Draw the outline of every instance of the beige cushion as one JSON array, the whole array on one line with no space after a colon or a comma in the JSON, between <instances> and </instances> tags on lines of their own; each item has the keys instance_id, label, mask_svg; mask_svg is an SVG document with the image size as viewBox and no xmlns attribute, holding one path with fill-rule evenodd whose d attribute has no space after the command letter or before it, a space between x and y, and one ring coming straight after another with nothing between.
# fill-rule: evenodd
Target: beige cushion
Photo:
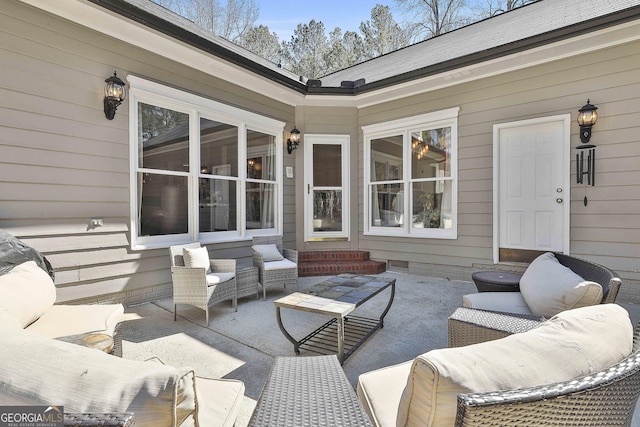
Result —
<instances>
[{"instance_id":1,"label":"beige cushion","mask_svg":"<svg viewBox=\"0 0 640 427\"><path fill-rule=\"evenodd\" d=\"M102 333L113 336L115 328L122 319L124 312L123 304L97 304L95 305L54 305L37 320L26 328L30 332L50 338L56 338L89 333Z\"/></svg>"},{"instance_id":2,"label":"beige cushion","mask_svg":"<svg viewBox=\"0 0 640 427\"><path fill-rule=\"evenodd\" d=\"M565 381L605 369L626 358L632 351L633 330L627 310L615 304L604 304L564 311L533 330L501 339L463 347L434 350L415 358L399 407L397 426L453 426L455 422L457 394L462 393L517 389Z\"/></svg>"},{"instance_id":3,"label":"beige cushion","mask_svg":"<svg viewBox=\"0 0 640 427\"><path fill-rule=\"evenodd\" d=\"M284 260L277 261L265 262L264 267L265 271L266 270L291 269L297 267L297 264L287 259L282 259Z\"/></svg>"},{"instance_id":4,"label":"beige cushion","mask_svg":"<svg viewBox=\"0 0 640 427\"><path fill-rule=\"evenodd\" d=\"M284 259L284 256L280 252L275 244L270 244L266 245L256 245L252 246L253 250L263 255L263 262L279 261Z\"/></svg>"},{"instance_id":5,"label":"beige cushion","mask_svg":"<svg viewBox=\"0 0 640 427\"><path fill-rule=\"evenodd\" d=\"M600 284L594 282L586 281L580 276L561 264L552 253L548 252L537 257L529 266L523 275L520 282L520 290L524 299L532 312L549 318L562 311L600 303L602 299L602 288Z\"/></svg>"},{"instance_id":6,"label":"beige cushion","mask_svg":"<svg viewBox=\"0 0 640 427\"><path fill-rule=\"evenodd\" d=\"M187 368L179 369L155 363L126 360L77 345L42 337L21 329L0 325L0 332L4 345L0 346L0 401L4 401L4 396L18 396L23 400L48 405L54 402L64 406L66 412L86 413L134 412L137 426L177 426L197 415L193 372Z\"/></svg>"},{"instance_id":7,"label":"beige cushion","mask_svg":"<svg viewBox=\"0 0 640 427\"><path fill-rule=\"evenodd\" d=\"M0 276L0 324L9 324L23 328L39 318L43 314L53 306L56 298L55 286L50 276L33 261L29 261L14 267L10 272Z\"/></svg>"},{"instance_id":8,"label":"beige cushion","mask_svg":"<svg viewBox=\"0 0 640 427\"><path fill-rule=\"evenodd\" d=\"M463 296L463 306L469 308L520 314L531 315L532 313L525 301L520 292L483 292L479 293L468 294Z\"/></svg>"},{"instance_id":9,"label":"beige cushion","mask_svg":"<svg viewBox=\"0 0 640 427\"><path fill-rule=\"evenodd\" d=\"M238 416L244 395L245 386L242 382L237 380L217 379L211 379L196 377L196 391L197 399L199 403L197 416L200 427L233 427Z\"/></svg>"},{"instance_id":10,"label":"beige cushion","mask_svg":"<svg viewBox=\"0 0 640 427\"><path fill-rule=\"evenodd\" d=\"M198 248L183 248L183 254L184 262L186 267L197 268L204 268L207 274L211 272L211 264L207 248L205 247Z\"/></svg>"},{"instance_id":11,"label":"beige cushion","mask_svg":"<svg viewBox=\"0 0 640 427\"><path fill-rule=\"evenodd\" d=\"M221 272L219 273L210 273L206 275L207 284L209 285L213 285L225 282L234 278L235 277L235 273L227 272L229 273Z\"/></svg>"},{"instance_id":12,"label":"beige cushion","mask_svg":"<svg viewBox=\"0 0 640 427\"><path fill-rule=\"evenodd\" d=\"M403 363L383 368L359 375L357 389L357 395L374 426L395 426L399 406L403 391L412 366L412 361L408 361Z\"/></svg>"}]
</instances>

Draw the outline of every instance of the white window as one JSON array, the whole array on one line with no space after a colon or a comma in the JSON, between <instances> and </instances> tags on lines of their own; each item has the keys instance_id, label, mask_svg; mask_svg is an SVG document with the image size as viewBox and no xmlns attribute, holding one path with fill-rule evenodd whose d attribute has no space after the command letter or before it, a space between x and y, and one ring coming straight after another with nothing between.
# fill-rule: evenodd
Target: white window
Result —
<instances>
[{"instance_id":1,"label":"white window","mask_svg":"<svg viewBox=\"0 0 640 427\"><path fill-rule=\"evenodd\" d=\"M127 76L130 83L131 207L131 223L132 245L135 249L158 247L184 242L197 241L206 243L249 239L256 234L279 234L282 227L282 135L284 123L233 107L133 76Z\"/></svg>"},{"instance_id":2,"label":"white window","mask_svg":"<svg viewBox=\"0 0 640 427\"><path fill-rule=\"evenodd\" d=\"M365 234L374 235L403 236L457 239L457 125L458 107L437 112L363 127L365 146L365 190L364 194Z\"/></svg>"}]
</instances>

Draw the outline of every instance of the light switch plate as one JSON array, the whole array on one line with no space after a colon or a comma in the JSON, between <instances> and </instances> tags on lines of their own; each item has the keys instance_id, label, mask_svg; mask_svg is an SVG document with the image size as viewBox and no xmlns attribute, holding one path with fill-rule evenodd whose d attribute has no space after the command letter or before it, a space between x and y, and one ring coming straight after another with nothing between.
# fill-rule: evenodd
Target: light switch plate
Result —
<instances>
[{"instance_id":1,"label":"light switch plate","mask_svg":"<svg viewBox=\"0 0 640 427\"><path fill-rule=\"evenodd\" d=\"M293 168L294 167L288 166L284 169L286 169L286 177L288 178L292 178L294 177Z\"/></svg>"}]
</instances>

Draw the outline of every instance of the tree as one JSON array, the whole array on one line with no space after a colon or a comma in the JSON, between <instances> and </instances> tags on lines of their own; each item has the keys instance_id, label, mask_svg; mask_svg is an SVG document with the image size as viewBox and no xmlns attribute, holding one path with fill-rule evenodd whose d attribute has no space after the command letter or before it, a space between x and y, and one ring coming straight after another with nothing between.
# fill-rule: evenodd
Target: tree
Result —
<instances>
[{"instance_id":1,"label":"tree","mask_svg":"<svg viewBox=\"0 0 640 427\"><path fill-rule=\"evenodd\" d=\"M275 63L280 63L282 58L282 49L277 34L269 31L268 27L262 25L250 28L242 35L238 41L238 44L250 51L266 59Z\"/></svg>"},{"instance_id":2,"label":"tree","mask_svg":"<svg viewBox=\"0 0 640 427\"><path fill-rule=\"evenodd\" d=\"M477 19L482 19L493 16L497 14L509 11L535 1L536 0L485 0L480 2L473 8L476 12Z\"/></svg>"},{"instance_id":3,"label":"tree","mask_svg":"<svg viewBox=\"0 0 640 427\"><path fill-rule=\"evenodd\" d=\"M325 32L324 24L320 21L311 20L308 24L298 24L290 41L283 43L284 50L283 54L284 62L283 66L293 72L306 77L314 79L326 74L328 68L325 62L329 45Z\"/></svg>"},{"instance_id":4,"label":"tree","mask_svg":"<svg viewBox=\"0 0 640 427\"><path fill-rule=\"evenodd\" d=\"M402 8L405 16L411 16L410 23L408 29L416 40L423 40L446 33L468 23L470 19L462 13L466 5L466 0L395 0L398 5Z\"/></svg>"},{"instance_id":5,"label":"tree","mask_svg":"<svg viewBox=\"0 0 640 427\"><path fill-rule=\"evenodd\" d=\"M363 36L368 58L379 56L399 49L408 45L410 40L407 34L394 20L388 6L377 4L371 11L371 20L360 23L360 31Z\"/></svg>"},{"instance_id":6,"label":"tree","mask_svg":"<svg viewBox=\"0 0 640 427\"><path fill-rule=\"evenodd\" d=\"M227 0L223 3L219 0L153 0L157 3L187 18L202 28L228 40L234 42L238 41L255 23L259 16L259 8L255 0Z\"/></svg>"},{"instance_id":7,"label":"tree","mask_svg":"<svg viewBox=\"0 0 640 427\"><path fill-rule=\"evenodd\" d=\"M343 36L340 28L336 27L330 34L327 49L324 55L323 61L326 66L323 75L331 73L348 67L356 63L361 62L367 59L363 40L357 33L348 31Z\"/></svg>"}]
</instances>

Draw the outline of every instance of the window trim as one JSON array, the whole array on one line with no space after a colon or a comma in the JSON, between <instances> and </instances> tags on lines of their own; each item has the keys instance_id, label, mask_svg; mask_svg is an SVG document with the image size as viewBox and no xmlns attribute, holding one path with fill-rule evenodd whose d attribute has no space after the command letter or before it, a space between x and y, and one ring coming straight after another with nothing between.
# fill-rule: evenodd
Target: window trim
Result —
<instances>
[{"instance_id":1,"label":"window trim","mask_svg":"<svg viewBox=\"0 0 640 427\"><path fill-rule=\"evenodd\" d=\"M457 239L458 217L457 213L458 183L458 120L459 106L448 109L370 125L362 126L364 145L363 211L364 235L422 238ZM402 184L406 192L410 192L411 184L417 180L411 177L411 132L435 128L443 126L451 126L451 175L446 179L451 181L451 215L453 220L452 229L412 229L410 222L406 221L403 227L377 227L371 224L370 193L371 183L371 141L377 138L395 136L403 136L403 169ZM405 197L404 211L406 212L411 202L409 197Z\"/></svg>"},{"instance_id":2,"label":"window trim","mask_svg":"<svg viewBox=\"0 0 640 427\"><path fill-rule=\"evenodd\" d=\"M283 228L283 137L285 122L280 121L175 88L158 83L133 75L129 75L125 77L129 84L129 144L130 166L129 170L130 192L130 217L131 249L136 250L162 248L177 244L199 241L204 244L250 240L253 236L281 233ZM275 213L275 229L246 230L244 220L238 222L238 230L232 234L200 233L197 217L198 193L198 185L200 165L199 150L200 136L198 131L200 118L220 121L238 127L238 172L236 191L239 202L238 207L242 219L246 203L246 168L243 164L247 157L246 136L248 130L260 132L274 136L276 148ZM138 187L137 176L142 168L138 168L138 110L137 106L139 102L149 103L189 114L189 138L190 172L163 171L163 173L188 177L189 184L188 195L189 210L188 233L152 236L138 236ZM223 237L217 239L211 237Z\"/></svg>"}]
</instances>

